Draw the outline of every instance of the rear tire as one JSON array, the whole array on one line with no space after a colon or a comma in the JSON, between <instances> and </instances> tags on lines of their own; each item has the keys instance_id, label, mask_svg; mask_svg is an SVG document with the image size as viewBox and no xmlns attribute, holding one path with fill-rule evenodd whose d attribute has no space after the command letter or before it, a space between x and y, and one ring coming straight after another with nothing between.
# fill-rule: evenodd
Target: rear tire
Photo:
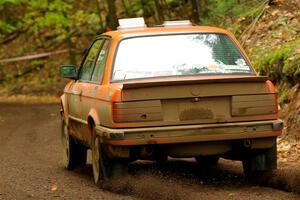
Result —
<instances>
[{"instance_id":1,"label":"rear tire","mask_svg":"<svg viewBox=\"0 0 300 200\"><path fill-rule=\"evenodd\" d=\"M93 136L92 153L92 157L93 173L94 181L96 185L101 185L111 179L123 176L128 173L127 172L127 162L119 160L115 160L115 159L109 157L105 149L105 145L100 142L100 138L96 135L94 130L93 132Z\"/></svg>"},{"instance_id":2,"label":"rear tire","mask_svg":"<svg viewBox=\"0 0 300 200\"><path fill-rule=\"evenodd\" d=\"M242 161L243 164L244 174L247 179L251 180L259 178L264 178L262 177L273 170L277 169L277 146L275 143L272 148L262 151L262 152L250 154L247 158Z\"/></svg>"},{"instance_id":3,"label":"rear tire","mask_svg":"<svg viewBox=\"0 0 300 200\"><path fill-rule=\"evenodd\" d=\"M65 120L62 119L62 124L61 137L63 148L63 159L64 167L68 170L73 170L75 167L80 166L85 166L86 164L87 155L87 151L86 147L79 143L77 143L73 137L69 135L69 127L66 125Z\"/></svg>"}]
</instances>

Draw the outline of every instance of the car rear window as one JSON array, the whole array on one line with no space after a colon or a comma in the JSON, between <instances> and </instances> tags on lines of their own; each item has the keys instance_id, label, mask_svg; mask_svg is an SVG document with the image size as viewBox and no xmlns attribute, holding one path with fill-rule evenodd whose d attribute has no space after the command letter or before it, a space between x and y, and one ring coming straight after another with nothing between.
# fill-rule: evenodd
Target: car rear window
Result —
<instances>
[{"instance_id":1,"label":"car rear window","mask_svg":"<svg viewBox=\"0 0 300 200\"><path fill-rule=\"evenodd\" d=\"M119 45L115 60L112 77L112 81L116 81L148 78L168 76L182 76L228 74L253 74L252 68L236 46L234 42L226 34L204 33L199 33L199 34L147 36L130 38L122 40Z\"/></svg>"}]
</instances>

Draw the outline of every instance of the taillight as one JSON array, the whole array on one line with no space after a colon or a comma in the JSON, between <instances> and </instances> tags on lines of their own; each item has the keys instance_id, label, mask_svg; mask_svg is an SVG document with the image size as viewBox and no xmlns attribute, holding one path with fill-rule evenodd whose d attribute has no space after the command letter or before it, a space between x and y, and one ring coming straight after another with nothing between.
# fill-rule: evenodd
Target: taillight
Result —
<instances>
[{"instance_id":1,"label":"taillight","mask_svg":"<svg viewBox=\"0 0 300 200\"><path fill-rule=\"evenodd\" d=\"M275 112L278 113L280 105L279 107L278 99L279 99L278 93L275 93L274 96L275 96L274 100L274 104L278 106L275 106Z\"/></svg>"},{"instance_id":2,"label":"taillight","mask_svg":"<svg viewBox=\"0 0 300 200\"><path fill-rule=\"evenodd\" d=\"M274 94L266 94L248 95L244 95L232 96L232 111L231 109L232 116L242 116L261 115L276 114L278 111L277 99L277 95L276 93Z\"/></svg>"},{"instance_id":3,"label":"taillight","mask_svg":"<svg viewBox=\"0 0 300 200\"><path fill-rule=\"evenodd\" d=\"M149 101L145 101L125 102L121 102L113 103L112 110L113 116L113 120L116 122L131 122L152 121L159 121L163 119L162 107L161 104L160 100L153 100Z\"/></svg>"}]
</instances>

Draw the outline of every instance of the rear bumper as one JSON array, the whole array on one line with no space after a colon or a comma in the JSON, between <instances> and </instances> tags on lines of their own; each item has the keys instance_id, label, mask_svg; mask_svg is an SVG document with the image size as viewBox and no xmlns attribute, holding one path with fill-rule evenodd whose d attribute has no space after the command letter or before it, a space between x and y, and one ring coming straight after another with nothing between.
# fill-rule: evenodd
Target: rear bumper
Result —
<instances>
[{"instance_id":1,"label":"rear bumper","mask_svg":"<svg viewBox=\"0 0 300 200\"><path fill-rule=\"evenodd\" d=\"M194 125L187 125L173 126L157 127L137 128L115 129L100 126L96 126L96 133L102 138L103 142L113 145L122 146L127 146L151 144L165 144L188 143L194 142L215 141L246 139L274 137L282 135L283 124L282 120L270 120L266 121L243 122L233 123L212 124Z\"/></svg>"}]
</instances>

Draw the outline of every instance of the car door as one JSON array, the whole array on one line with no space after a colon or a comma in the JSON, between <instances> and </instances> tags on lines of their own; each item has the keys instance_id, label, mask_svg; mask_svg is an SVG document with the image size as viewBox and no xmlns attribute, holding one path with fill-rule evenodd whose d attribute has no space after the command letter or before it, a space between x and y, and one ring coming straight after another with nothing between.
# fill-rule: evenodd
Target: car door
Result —
<instances>
[{"instance_id":1,"label":"car door","mask_svg":"<svg viewBox=\"0 0 300 200\"><path fill-rule=\"evenodd\" d=\"M83 117L82 121L83 120L87 121L89 113L93 109L96 111L99 105L101 105L101 99L99 98L102 88L103 90L102 82L105 70L106 65L106 61L108 53L110 41L109 39L104 39L103 37L103 42L100 48L100 50L98 56L96 60L94 69L89 84L85 86L85 88L82 93L82 100L85 104L82 104L82 111L81 116ZM92 134L91 136L91 131L90 131L87 126L83 132L84 141L88 143L89 144L91 144Z\"/></svg>"},{"instance_id":2,"label":"car door","mask_svg":"<svg viewBox=\"0 0 300 200\"><path fill-rule=\"evenodd\" d=\"M85 90L89 88L89 86L91 78L94 68L96 60L98 56L99 50L103 42L103 39L99 39L94 41L88 52L84 58L81 64L79 71L78 80L72 85L70 89L71 93L69 103L70 101L69 110L71 126L70 127L72 131L73 135L74 135L79 139L84 141L85 139L84 135L82 132L86 125L86 123L82 114L83 109L82 108L85 104L85 102L83 96Z\"/></svg>"}]
</instances>

